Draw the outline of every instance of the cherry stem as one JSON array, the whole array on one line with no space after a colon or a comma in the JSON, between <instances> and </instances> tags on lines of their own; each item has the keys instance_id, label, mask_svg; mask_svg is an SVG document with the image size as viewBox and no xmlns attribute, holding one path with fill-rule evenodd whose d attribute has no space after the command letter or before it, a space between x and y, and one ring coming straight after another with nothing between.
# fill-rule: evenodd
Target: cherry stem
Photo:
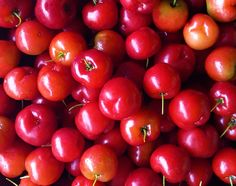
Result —
<instances>
[{"instance_id":1,"label":"cherry stem","mask_svg":"<svg viewBox=\"0 0 236 186\"><path fill-rule=\"evenodd\" d=\"M149 58L147 58L145 68L147 69L149 66L149 61L150 63Z\"/></svg>"},{"instance_id":2,"label":"cherry stem","mask_svg":"<svg viewBox=\"0 0 236 186\"><path fill-rule=\"evenodd\" d=\"M53 62L53 60L51 59L49 60L45 60L45 62Z\"/></svg>"},{"instance_id":3,"label":"cherry stem","mask_svg":"<svg viewBox=\"0 0 236 186\"><path fill-rule=\"evenodd\" d=\"M222 138L230 128L236 125L236 118L232 117L226 128L220 136L220 138Z\"/></svg>"},{"instance_id":4,"label":"cherry stem","mask_svg":"<svg viewBox=\"0 0 236 186\"><path fill-rule=\"evenodd\" d=\"M161 115L164 115L164 96L165 94L164 93L160 93L161 99Z\"/></svg>"},{"instance_id":5,"label":"cherry stem","mask_svg":"<svg viewBox=\"0 0 236 186\"><path fill-rule=\"evenodd\" d=\"M96 5L97 4L97 0L93 0L93 4Z\"/></svg>"},{"instance_id":6,"label":"cherry stem","mask_svg":"<svg viewBox=\"0 0 236 186\"><path fill-rule=\"evenodd\" d=\"M21 100L21 109L25 108L24 107L24 100Z\"/></svg>"},{"instance_id":7,"label":"cherry stem","mask_svg":"<svg viewBox=\"0 0 236 186\"><path fill-rule=\"evenodd\" d=\"M214 106L210 111L210 112L214 111L216 107L223 103L224 103L224 102L223 98L220 98L216 100L216 104Z\"/></svg>"},{"instance_id":8,"label":"cherry stem","mask_svg":"<svg viewBox=\"0 0 236 186\"><path fill-rule=\"evenodd\" d=\"M67 107L67 105L65 101L66 100L62 100L63 105L66 107Z\"/></svg>"},{"instance_id":9,"label":"cherry stem","mask_svg":"<svg viewBox=\"0 0 236 186\"><path fill-rule=\"evenodd\" d=\"M8 178L5 178L6 180L16 186L19 186L17 184Z\"/></svg>"},{"instance_id":10,"label":"cherry stem","mask_svg":"<svg viewBox=\"0 0 236 186\"><path fill-rule=\"evenodd\" d=\"M99 175L100 174L95 174L95 178L93 183L92 186L95 186L96 182L98 181Z\"/></svg>"},{"instance_id":11,"label":"cherry stem","mask_svg":"<svg viewBox=\"0 0 236 186\"><path fill-rule=\"evenodd\" d=\"M202 179L199 183L199 186L202 186Z\"/></svg>"},{"instance_id":12,"label":"cherry stem","mask_svg":"<svg viewBox=\"0 0 236 186\"><path fill-rule=\"evenodd\" d=\"M178 0L173 0L170 5L172 6L170 7L176 7L177 1Z\"/></svg>"},{"instance_id":13,"label":"cherry stem","mask_svg":"<svg viewBox=\"0 0 236 186\"><path fill-rule=\"evenodd\" d=\"M162 181L162 185L165 186L165 176L163 174Z\"/></svg>"},{"instance_id":14,"label":"cherry stem","mask_svg":"<svg viewBox=\"0 0 236 186\"><path fill-rule=\"evenodd\" d=\"M74 109L78 107L81 107L85 104L80 103L82 104L78 104L74 105L68 109L68 113L69 112Z\"/></svg>"},{"instance_id":15,"label":"cherry stem","mask_svg":"<svg viewBox=\"0 0 236 186\"><path fill-rule=\"evenodd\" d=\"M143 142L145 143L146 142L147 134L147 130L148 130L146 126L142 127L141 129L143 136Z\"/></svg>"},{"instance_id":16,"label":"cherry stem","mask_svg":"<svg viewBox=\"0 0 236 186\"><path fill-rule=\"evenodd\" d=\"M233 186L233 176L229 176L229 178L230 186Z\"/></svg>"},{"instance_id":17,"label":"cherry stem","mask_svg":"<svg viewBox=\"0 0 236 186\"><path fill-rule=\"evenodd\" d=\"M83 59L83 60L85 64L86 69L87 71L91 71L95 68L94 67L91 62L90 62L85 59Z\"/></svg>"},{"instance_id":18,"label":"cherry stem","mask_svg":"<svg viewBox=\"0 0 236 186\"><path fill-rule=\"evenodd\" d=\"M16 10L11 13L18 19L18 24L15 26L18 27L22 22L22 20L20 16L18 11Z\"/></svg>"},{"instance_id":19,"label":"cherry stem","mask_svg":"<svg viewBox=\"0 0 236 186\"><path fill-rule=\"evenodd\" d=\"M60 59L65 57L65 56L64 52L60 51L58 54L57 58Z\"/></svg>"}]
</instances>

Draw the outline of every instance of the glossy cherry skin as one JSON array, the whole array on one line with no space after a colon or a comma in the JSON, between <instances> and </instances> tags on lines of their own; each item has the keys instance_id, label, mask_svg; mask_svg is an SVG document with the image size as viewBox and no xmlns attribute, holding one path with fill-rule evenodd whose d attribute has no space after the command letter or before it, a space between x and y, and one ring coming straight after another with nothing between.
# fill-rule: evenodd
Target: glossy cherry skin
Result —
<instances>
[{"instance_id":1,"label":"glossy cherry skin","mask_svg":"<svg viewBox=\"0 0 236 186\"><path fill-rule=\"evenodd\" d=\"M191 166L189 171L185 179L188 185L189 186L199 186L200 182L201 182L202 186L207 186L209 182L212 177L213 173L212 171L211 162L209 159L199 158L195 158L191 160Z\"/></svg>"},{"instance_id":2,"label":"glossy cherry skin","mask_svg":"<svg viewBox=\"0 0 236 186\"><path fill-rule=\"evenodd\" d=\"M81 154L81 155L77 157L77 158L70 162L68 162L65 164L65 168L68 173L73 176L76 177L80 175L81 175L80 166L80 160L82 153Z\"/></svg>"},{"instance_id":3,"label":"glossy cherry skin","mask_svg":"<svg viewBox=\"0 0 236 186\"><path fill-rule=\"evenodd\" d=\"M101 90L99 97L99 107L102 113L109 118L116 120L120 120L138 111L141 107L142 99L142 95L140 91L134 83L130 80L126 78L122 77L111 78L108 82L107 81Z\"/></svg>"},{"instance_id":4,"label":"glossy cherry skin","mask_svg":"<svg viewBox=\"0 0 236 186\"><path fill-rule=\"evenodd\" d=\"M190 169L191 162L190 158L188 154L185 150L180 147L170 144L163 144L155 149L151 156L150 161L151 166L154 171L157 172L161 172L168 182L173 183L177 183L183 181L186 177L186 176Z\"/></svg>"},{"instance_id":5,"label":"glossy cherry skin","mask_svg":"<svg viewBox=\"0 0 236 186\"><path fill-rule=\"evenodd\" d=\"M19 50L16 46L14 42L5 40L0 40L0 56L1 54L0 62L0 78L4 78L7 73L11 70L18 65L20 60L21 54Z\"/></svg>"},{"instance_id":6,"label":"glossy cherry skin","mask_svg":"<svg viewBox=\"0 0 236 186\"><path fill-rule=\"evenodd\" d=\"M215 82L211 88L209 94L212 102L213 112L219 115L224 116L230 116L235 113L236 113L235 100L236 102L236 87L233 83L229 82Z\"/></svg>"},{"instance_id":7,"label":"glossy cherry skin","mask_svg":"<svg viewBox=\"0 0 236 186\"><path fill-rule=\"evenodd\" d=\"M108 146L113 149L117 156L120 156L124 154L128 146L127 142L124 140L121 134L119 127L115 127L113 128L107 132L102 134L95 140L95 144L104 144Z\"/></svg>"},{"instance_id":8,"label":"glossy cherry skin","mask_svg":"<svg viewBox=\"0 0 236 186\"><path fill-rule=\"evenodd\" d=\"M214 115L214 120L216 127L220 133L222 137L224 136L226 138L231 140L236 141L236 113L235 113L230 116L222 116L215 114Z\"/></svg>"},{"instance_id":9,"label":"glossy cherry skin","mask_svg":"<svg viewBox=\"0 0 236 186\"><path fill-rule=\"evenodd\" d=\"M195 66L195 54L193 50L188 46L185 44L171 43L173 44L169 44L163 47L160 52L159 51L155 57L154 62L155 64L160 63L165 63L169 64L179 73L181 80L182 81L186 81L192 74L194 70Z\"/></svg>"},{"instance_id":10,"label":"glossy cherry skin","mask_svg":"<svg viewBox=\"0 0 236 186\"><path fill-rule=\"evenodd\" d=\"M170 32L176 32L184 27L185 23L187 22L188 16L189 14L187 5L185 1L183 0L178 0L175 4L170 2L171 1L164 0L160 0L160 2L155 4L155 5L152 12L152 16L154 25L159 29L163 31Z\"/></svg>"},{"instance_id":11,"label":"glossy cherry skin","mask_svg":"<svg viewBox=\"0 0 236 186\"><path fill-rule=\"evenodd\" d=\"M83 21L87 27L88 26L90 29L94 30L99 31L112 28L117 24L118 20L118 7L116 1L112 0L97 0L93 2L92 1L87 3L83 8L82 11L82 15Z\"/></svg>"},{"instance_id":12,"label":"glossy cherry skin","mask_svg":"<svg viewBox=\"0 0 236 186\"><path fill-rule=\"evenodd\" d=\"M210 112L211 106L210 101L207 95L200 91L192 89L186 89L181 91L171 100L171 101L169 105L169 115L172 120L179 128L188 129L203 125L209 120L210 116Z\"/></svg>"},{"instance_id":13,"label":"glossy cherry skin","mask_svg":"<svg viewBox=\"0 0 236 186\"><path fill-rule=\"evenodd\" d=\"M30 153L27 157L25 161L25 166L29 176L30 176L31 181L39 185L49 185L56 182L59 179L63 172L64 168L64 163L60 162L61 161L56 160L51 151L51 147L38 147Z\"/></svg>"},{"instance_id":14,"label":"glossy cherry skin","mask_svg":"<svg viewBox=\"0 0 236 186\"><path fill-rule=\"evenodd\" d=\"M181 81L180 77L178 73L171 65L163 63L158 63L146 70L143 80L143 86L145 91L148 95L149 97L154 98L158 98L158 99L162 98L162 93L166 99L169 99L174 97L180 90L181 85Z\"/></svg>"},{"instance_id":15,"label":"glossy cherry skin","mask_svg":"<svg viewBox=\"0 0 236 186\"><path fill-rule=\"evenodd\" d=\"M199 14L194 14L188 21L185 25L183 29L183 34L185 42L193 49L197 50L201 50L209 48L214 45L219 35L219 28L217 24L211 17L206 14L198 13Z\"/></svg>"},{"instance_id":16,"label":"glossy cherry skin","mask_svg":"<svg viewBox=\"0 0 236 186\"><path fill-rule=\"evenodd\" d=\"M154 7L155 3L159 3L159 0L140 0L142 1L136 0L120 0L121 5L126 9L130 10L144 14L150 14L152 11Z\"/></svg>"},{"instance_id":17,"label":"glossy cherry skin","mask_svg":"<svg viewBox=\"0 0 236 186\"><path fill-rule=\"evenodd\" d=\"M13 28L18 26L24 21L32 15L32 10L34 6L34 2L30 0L17 0L19 1L12 0L4 1L6 0L1 0L0 3L0 27L9 28Z\"/></svg>"},{"instance_id":18,"label":"glossy cherry skin","mask_svg":"<svg viewBox=\"0 0 236 186\"><path fill-rule=\"evenodd\" d=\"M65 99L71 92L75 84L75 82L71 74L70 68L61 64L56 64L52 62L50 64L41 68L38 74L37 85L38 89L42 96L51 101L60 101Z\"/></svg>"},{"instance_id":19,"label":"glossy cherry skin","mask_svg":"<svg viewBox=\"0 0 236 186\"><path fill-rule=\"evenodd\" d=\"M60 32L52 38L49 48L49 53L51 58L54 62L62 64L70 67L76 56L78 55L84 50L87 48L87 45L85 40L83 36L80 34L76 32L70 31L63 31L65 32Z\"/></svg>"},{"instance_id":20,"label":"glossy cherry skin","mask_svg":"<svg viewBox=\"0 0 236 186\"><path fill-rule=\"evenodd\" d=\"M77 9L77 1L69 0L63 0L59 1L55 0L37 0L34 8L34 12L37 19L44 25L49 28L54 29L61 29L72 21L76 15Z\"/></svg>"},{"instance_id":21,"label":"glossy cherry skin","mask_svg":"<svg viewBox=\"0 0 236 186\"><path fill-rule=\"evenodd\" d=\"M123 38L119 33L112 30L102 30L95 35L94 42L94 48L98 50L102 51L110 56L111 59L115 66L119 65L123 59L125 55L125 42Z\"/></svg>"},{"instance_id":22,"label":"glossy cherry skin","mask_svg":"<svg viewBox=\"0 0 236 186\"><path fill-rule=\"evenodd\" d=\"M133 32L137 30L142 27L146 27L146 26L150 25L150 24L152 20L151 14L143 14L139 12L121 7L120 11L119 24L120 31L127 36Z\"/></svg>"},{"instance_id":23,"label":"glossy cherry skin","mask_svg":"<svg viewBox=\"0 0 236 186\"><path fill-rule=\"evenodd\" d=\"M141 145L133 146L130 145L127 150L128 151L128 155L134 164L139 167L146 167L150 166L150 160L149 162L152 152L155 150L157 143L156 141L151 141L153 142L147 142Z\"/></svg>"},{"instance_id":24,"label":"glossy cherry skin","mask_svg":"<svg viewBox=\"0 0 236 186\"><path fill-rule=\"evenodd\" d=\"M128 35L125 42L126 47L126 51L130 58L138 60L143 60L148 58L152 56L159 51L159 50L161 46L161 41L159 36L157 32L156 32L152 29L148 27L142 27Z\"/></svg>"},{"instance_id":25,"label":"glossy cherry skin","mask_svg":"<svg viewBox=\"0 0 236 186\"><path fill-rule=\"evenodd\" d=\"M34 67L39 70L44 66L48 66L46 65L50 64L51 60L52 60L49 54L48 50L36 56L34 62Z\"/></svg>"},{"instance_id":26,"label":"glossy cherry skin","mask_svg":"<svg viewBox=\"0 0 236 186\"><path fill-rule=\"evenodd\" d=\"M31 21L26 21L19 26L16 30L15 34L16 44L19 50L26 54L31 55L37 55L43 52L48 49L50 42L53 36L52 32L42 24L35 20L29 20Z\"/></svg>"},{"instance_id":27,"label":"glossy cherry skin","mask_svg":"<svg viewBox=\"0 0 236 186\"><path fill-rule=\"evenodd\" d=\"M18 139L16 139L16 141L11 145L3 151L0 152L0 171L3 176L10 178L15 178L21 175L25 170L25 162L26 158L28 155L33 149L31 146Z\"/></svg>"},{"instance_id":28,"label":"glossy cherry skin","mask_svg":"<svg viewBox=\"0 0 236 186\"><path fill-rule=\"evenodd\" d=\"M75 123L77 128L81 133L84 136L88 139L94 140L95 139L104 132L105 132L106 129L112 127L113 125L113 120L103 115L99 108L98 102L92 102L84 105L76 115L75 118Z\"/></svg>"},{"instance_id":29,"label":"glossy cherry skin","mask_svg":"<svg viewBox=\"0 0 236 186\"><path fill-rule=\"evenodd\" d=\"M15 100L9 97L6 93L4 89L2 84L0 84L0 106L1 104L0 111L0 115L7 117L14 117L15 115L18 111L18 102Z\"/></svg>"},{"instance_id":30,"label":"glossy cherry skin","mask_svg":"<svg viewBox=\"0 0 236 186\"><path fill-rule=\"evenodd\" d=\"M129 144L135 146L144 144L144 143L156 140L160 134L160 115L156 114L154 111L144 108L137 112L121 120L120 124L120 128L121 134L125 141Z\"/></svg>"},{"instance_id":31,"label":"glossy cherry skin","mask_svg":"<svg viewBox=\"0 0 236 186\"><path fill-rule=\"evenodd\" d=\"M131 172L130 173L127 179L126 178L125 186L134 186L132 185L139 186L151 186L149 185L156 186L162 186L162 181L159 175L155 173L152 169L142 167L144 168L139 168L135 169Z\"/></svg>"},{"instance_id":32,"label":"glossy cherry skin","mask_svg":"<svg viewBox=\"0 0 236 186\"><path fill-rule=\"evenodd\" d=\"M229 147L225 147L218 151L214 157L213 158L212 163L212 167L213 171L217 177L218 177L224 182L230 184L230 179L231 179L233 184L235 184L236 182L235 176L236 174L236 166L235 168L236 162L236 152L235 148Z\"/></svg>"},{"instance_id":33,"label":"glossy cherry skin","mask_svg":"<svg viewBox=\"0 0 236 186\"><path fill-rule=\"evenodd\" d=\"M8 96L16 100L32 100L36 98L39 93L37 87L37 79L38 73L34 68L26 66L22 66L24 67L16 67L14 68L5 76L3 86L5 91Z\"/></svg>"},{"instance_id":34,"label":"glossy cherry skin","mask_svg":"<svg viewBox=\"0 0 236 186\"><path fill-rule=\"evenodd\" d=\"M112 76L113 68L113 64L111 59L108 54L99 50L95 49L88 49L90 50L86 50L76 57L76 58L73 62L71 67L71 71L72 75L76 81L87 87L94 88L101 88L108 80Z\"/></svg>"},{"instance_id":35,"label":"glossy cherry skin","mask_svg":"<svg viewBox=\"0 0 236 186\"><path fill-rule=\"evenodd\" d=\"M119 186L124 185L127 178L129 174L135 167L131 160L125 155L124 155L118 158L118 165L117 169L116 174L111 181L106 184L109 186Z\"/></svg>"},{"instance_id":36,"label":"glossy cherry skin","mask_svg":"<svg viewBox=\"0 0 236 186\"><path fill-rule=\"evenodd\" d=\"M207 73L210 77L211 78L216 81L227 81L235 79L236 75L235 67L236 65L235 59L236 57L236 47L224 46L222 47L218 47L210 52L206 59L205 64L205 69Z\"/></svg>"},{"instance_id":37,"label":"glossy cherry skin","mask_svg":"<svg viewBox=\"0 0 236 186\"><path fill-rule=\"evenodd\" d=\"M207 13L213 18L218 21L221 22L230 22L236 20L236 7L235 9L236 2L235 0L229 1L231 0L226 0L219 2L215 0L206 0Z\"/></svg>"},{"instance_id":38,"label":"glossy cherry skin","mask_svg":"<svg viewBox=\"0 0 236 186\"><path fill-rule=\"evenodd\" d=\"M15 129L18 136L26 142L30 144L35 146L39 146L47 144L50 140L53 134L57 127L57 122L55 113L48 107L46 105L38 104L31 104L23 109L17 114L15 122Z\"/></svg>"},{"instance_id":39,"label":"glossy cherry skin","mask_svg":"<svg viewBox=\"0 0 236 186\"><path fill-rule=\"evenodd\" d=\"M189 152L191 156L195 157L204 158L209 158L213 156L218 149L220 140L219 135L217 131L213 126L209 125L205 125L201 127L195 127L191 129L187 130L183 129L179 129L178 134L178 144Z\"/></svg>"},{"instance_id":40,"label":"glossy cherry skin","mask_svg":"<svg viewBox=\"0 0 236 186\"><path fill-rule=\"evenodd\" d=\"M82 152L83 149L85 144L84 140L82 136L76 129L72 128L61 128L54 132L51 139L52 151L52 152L56 159L62 162L70 162L74 160L78 157L79 157Z\"/></svg>"},{"instance_id":41,"label":"glossy cherry skin","mask_svg":"<svg viewBox=\"0 0 236 186\"><path fill-rule=\"evenodd\" d=\"M12 145L16 137L16 135L14 123L12 120L7 117L3 116L0 116L0 127L1 125L0 130L0 152L4 150L11 145Z\"/></svg>"},{"instance_id":42,"label":"glossy cherry skin","mask_svg":"<svg viewBox=\"0 0 236 186\"><path fill-rule=\"evenodd\" d=\"M25 177L20 179L20 183L19 186L39 186L39 185L32 182L29 177Z\"/></svg>"},{"instance_id":43,"label":"glossy cherry skin","mask_svg":"<svg viewBox=\"0 0 236 186\"><path fill-rule=\"evenodd\" d=\"M90 180L83 176L84 175L80 175L76 177L73 181L71 186L93 186L93 180ZM102 182L97 181L95 185L98 186L104 186L106 185Z\"/></svg>"},{"instance_id":44,"label":"glossy cherry skin","mask_svg":"<svg viewBox=\"0 0 236 186\"><path fill-rule=\"evenodd\" d=\"M116 155L114 151L107 146L101 144L97 144L92 146L85 150L81 157L80 166L81 173L87 178L91 180L95 180L103 182L107 182L111 180L115 176L118 165L118 160Z\"/></svg>"}]
</instances>

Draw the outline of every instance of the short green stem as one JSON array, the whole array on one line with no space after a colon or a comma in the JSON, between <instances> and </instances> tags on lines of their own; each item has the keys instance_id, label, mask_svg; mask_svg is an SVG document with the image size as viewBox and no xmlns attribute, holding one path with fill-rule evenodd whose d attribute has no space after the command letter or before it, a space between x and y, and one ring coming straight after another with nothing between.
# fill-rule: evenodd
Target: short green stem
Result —
<instances>
[{"instance_id":1,"label":"short green stem","mask_svg":"<svg viewBox=\"0 0 236 186\"><path fill-rule=\"evenodd\" d=\"M17 28L22 22L22 20L20 16L18 11L16 10L11 13L18 19L18 22L16 26Z\"/></svg>"},{"instance_id":2,"label":"short green stem","mask_svg":"<svg viewBox=\"0 0 236 186\"><path fill-rule=\"evenodd\" d=\"M211 110L210 112L212 112L216 109L217 105L218 107L219 105L224 103L224 99L222 98L218 98L220 99L217 99L215 104Z\"/></svg>"},{"instance_id":3,"label":"short green stem","mask_svg":"<svg viewBox=\"0 0 236 186\"><path fill-rule=\"evenodd\" d=\"M233 183L233 176L229 176L229 178L230 186L234 186Z\"/></svg>"},{"instance_id":4,"label":"short green stem","mask_svg":"<svg viewBox=\"0 0 236 186\"><path fill-rule=\"evenodd\" d=\"M95 178L93 182L92 186L95 186L96 182L97 182L100 175L98 174L93 175L95 176Z\"/></svg>"},{"instance_id":5,"label":"short green stem","mask_svg":"<svg viewBox=\"0 0 236 186\"><path fill-rule=\"evenodd\" d=\"M162 179L162 185L165 186L166 185L165 182L165 176L163 174Z\"/></svg>"},{"instance_id":6,"label":"short green stem","mask_svg":"<svg viewBox=\"0 0 236 186\"><path fill-rule=\"evenodd\" d=\"M161 99L161 115L164 115L164 99L165 93L160 93Z\"/></svg>"},{"instance_id":7,"label":"short green stem","mask_svg":"<svg viewBox=\"0 0 236 186\"><path fill-rule=\"evenodd\" d=\"M19 186L17 184L8 178L5 178L6 180L15 186Z\"/></svg>"},{"instance_id":8,"label":"short green stem","mask_svg":"<svg viewBox=\"0 0 236 186\"><path fill-rule=\"evenodd\" d=\"M143 142L145 143L146 142L147 134L148 129L147 126L145 126L141 128L141 131L143 135Z\"/></svg>"},{"instance_id":9,"label":"short green stem","mask_svg":"<svg viewBox=\"0 0 236 186\"><path fill-rule=\"evenodd\" d=\"M170 3L171 7L176 7L177 1L178 0L172 0L171 5Z\"/></svg>"},{"instance_id":10,"label":"short green stem","mask_svg":"<svg viewBox=\"0 0 236 186\"><path fill-rule=\"evenodd\" d=\"M236 126L236 118L232 117L230 121L227 125L227 126L223 132L220 136L221 139L226 133L229 129L235 126Z\"/></svg>"},{"instance_id":11,"label":"short green stem","mask_svg":"<svg viewBox=\"0 0 236 186\"><path fill-rule=\"evenodd\" d=\"M202 179L199 183L199 186L202 186Z\"/></svg>"},{"instance_id":12,"label":"short green stem","mask_svg":"<svg viewBox=\"0 0 236 186\"><path fill-rule=\"evenodd\" d=\"M72 106L68 109L68 112L72 112L70 111L78 107L81 107L85 104L79 103L81 104L77 104Z\"/></svg>"}]
</instances>

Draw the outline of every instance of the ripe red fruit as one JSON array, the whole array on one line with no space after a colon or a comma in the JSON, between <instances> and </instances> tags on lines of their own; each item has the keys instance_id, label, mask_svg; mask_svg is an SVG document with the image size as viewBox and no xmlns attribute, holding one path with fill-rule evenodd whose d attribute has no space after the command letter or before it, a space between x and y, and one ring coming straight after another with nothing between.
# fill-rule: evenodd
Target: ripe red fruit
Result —
<instances>
[{"instance_id":1,"label":"ripe red fruit","mask_svg":"<svg viewBox=\"0 0 236 186\"><path fill-rule=\"evenodd\" d=\"M32 182L37 184L40 185L49 185L54 183L59 179L63 172L64 168L64 163L60 162L61 161L56 160L51 151L51 147L39 147L32 151L27 157L25 161L25 167Z\"/></svg>"},{"instance_id":2,"label":"ripe red fruit","mask_svg":"<svg viewBox=\"0 0 236 186\"><path fill-rule=\"evenodd\" d=\"M108 146L99 144L97 144L92 146L85 150L81 157L80 164L80 169L82 174L87 178L91 180L94 180L94 184L97 181L106 182L110 181L115 175L117 170L118 164L118 160L116 155L114 151L109 148Z\"/></svg>"},{"instance_id":3,"label":"ripe red fruit","mask_svg":"<svg viewBox=\"0 0 236 186\"><path fill-rule=\"evenodd\" d=\"M99 97L99 107L102 113L109 118L116 120L120 120L138 111L141 107L142 99L142 95L140 91L132 81L126 78L122 77L116 77L118 78L113 78L106 82L101 91Z\"/></svg>"}]
</instances>

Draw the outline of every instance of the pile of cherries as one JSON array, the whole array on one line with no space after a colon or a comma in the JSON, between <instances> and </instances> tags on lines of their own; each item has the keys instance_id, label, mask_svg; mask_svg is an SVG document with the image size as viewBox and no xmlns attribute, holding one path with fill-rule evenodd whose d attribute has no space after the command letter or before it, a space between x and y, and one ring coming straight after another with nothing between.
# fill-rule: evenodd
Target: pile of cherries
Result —
<instances>
[{"instance_id":1,"label":"pile of cherries","mask_svg":"<svg viewBox=\"0 0 236 186\"><path fill-rule=\"evenodd\" d=\"M1 178L0 185L39 186L180 186L236 185L236 39L236 0L78 0L0 0L0 168Z\"/></svg>"}]
</instances>

